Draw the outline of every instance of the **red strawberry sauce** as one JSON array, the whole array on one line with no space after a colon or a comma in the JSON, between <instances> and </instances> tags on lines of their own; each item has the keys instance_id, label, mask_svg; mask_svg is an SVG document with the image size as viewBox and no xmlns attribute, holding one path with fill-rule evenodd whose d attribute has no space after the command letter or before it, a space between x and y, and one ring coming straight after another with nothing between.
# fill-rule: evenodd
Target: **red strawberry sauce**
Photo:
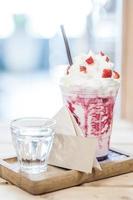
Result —
<instances>
[{"instance_id":1,"label":"red strawberry sauce","mask_svg":"<svg viewBox=\"0 0 133 200\"><path fill-rule=\"evenodd\" d=\"M75 97L75 99L74 100L72 96L68 96L67 99L67 106L73 115L79 125L83 131L85 137L92 135L97 136L102 136L108 134L108 131L111 130L113 114L113 109L115 100L113 96L103 97L86 98L79 96ZM83 115L83 120L80 116L80 114L78 110L79 108L82 109Z\"/></svg>"}]
</instances>

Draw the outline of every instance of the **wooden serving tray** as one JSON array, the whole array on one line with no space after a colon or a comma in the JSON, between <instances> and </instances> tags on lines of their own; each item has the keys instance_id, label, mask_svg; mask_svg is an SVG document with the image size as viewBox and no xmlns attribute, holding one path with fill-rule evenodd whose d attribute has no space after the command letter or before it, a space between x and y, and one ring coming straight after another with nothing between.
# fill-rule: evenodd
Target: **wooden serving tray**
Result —
<instances>
[{"instance_id":1,"label":"wooden serving tray","mask_svg":"<svg viewBox=\"0 0 133 200\"><path fill-rule=\"evenodd\" d=\"M133 156L120 152L116 150L110 150L109 155L107 160L105 161L100 162L102 169L102 171L101 171L97 169L93 169L93 173L89 174L73 170L68 170L56 167L50 166L48 166L48 171L40 174L38 175L30 175L23 173L19 171L19 166L17 162L16 158L9 158L4 160L0 159L0 176L13 184L26 191L32 194L36 195L43 194L49 192L55 191L61 189L79 185L86 182L90 182L110 177L115 176L126 173L133 172Z\"/></svg>"}]
</instances>

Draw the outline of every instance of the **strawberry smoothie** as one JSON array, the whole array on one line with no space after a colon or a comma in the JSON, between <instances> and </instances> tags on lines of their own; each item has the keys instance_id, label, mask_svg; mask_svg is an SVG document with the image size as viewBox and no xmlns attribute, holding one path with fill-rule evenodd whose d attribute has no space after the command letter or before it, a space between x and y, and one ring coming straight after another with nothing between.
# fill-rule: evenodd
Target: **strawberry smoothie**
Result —
<instances>
[{"instance_id":1,"label":"strawberry smoothie","mask_svg":"<svg viewBox=\"0 0 133 200\"><path fill-rule=\"evenodd\" d=\"M77 57L73 65L67 68L66 73L61 80L61 88L65 104L73 115L76 121L82 130L84 137L97 137L98 143L96 154L98 160L103 160L107 158L109 148L110 144L110 139L112 128L113 112L115 101L119 87L120 83L119 79L120 79L118 72L114 71L113 67L113 63L111 63L109 57L102 52L95 54L90 51L88 55L82 55Z\"/></svg>"}]
</instances>

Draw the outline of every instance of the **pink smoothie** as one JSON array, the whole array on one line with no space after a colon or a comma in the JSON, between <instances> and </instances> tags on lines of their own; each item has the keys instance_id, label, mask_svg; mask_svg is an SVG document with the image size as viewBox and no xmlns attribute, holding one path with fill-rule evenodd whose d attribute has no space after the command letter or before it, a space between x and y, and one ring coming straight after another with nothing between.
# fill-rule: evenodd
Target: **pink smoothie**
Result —
<instances>
[{"instance_id":1,"label":"pink smoothie","mask_svg":"<svg viewBox=\"0 0 133 200\"><path fill-rule=\"evenodd\" d=\"M119 89L120 81L120 77L119 73L114 70L114 64L110 61L109 57L102 52L96 54L90 51L87 55L83 54L76 58L74 64L68 67L66 73L62 79L60 84L65 104L73 115L77 123L80 127L82 131L82 135L85 137L96 137L98 141L97 149L96 154L97 158L101 159L107 157L109 149L111 132L112 132L113 111L116 97Z\"/></svg>"},{"instance_id":2,"label":"pink smoothie","mask_svg":"<svg viewBox=\"0 0 133 200\"><path fill-rule=\"evenodd\" d=\"M81 95L74 96L70 95L64 96L66 104L66 105L73 115L76 121L82 130L84 135L83 136L85 137L94 136L98 138L97 157L107 156L108 152L110 140L110 136L112 127L113 114L113 110L115 101L115 97L114 96L100 97L89 97L91 98L80 96Z\"/></svg>"}]
</instances>

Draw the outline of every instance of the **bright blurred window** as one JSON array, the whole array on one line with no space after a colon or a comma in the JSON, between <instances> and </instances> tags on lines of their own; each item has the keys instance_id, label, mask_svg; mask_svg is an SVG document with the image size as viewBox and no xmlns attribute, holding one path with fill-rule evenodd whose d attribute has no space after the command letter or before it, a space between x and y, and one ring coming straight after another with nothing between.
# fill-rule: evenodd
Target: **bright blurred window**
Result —
<instances>
[{"instance_id":1,"label":"bright blurred window","mask_svg":"<svg viewBox=\"0 0 133 200\"><path fill-rule=\"evenodd\" d=\"M62 74L64 65L68 65L68 61L60 29L60 24L64 25L69 42L72 58L83 52L88 52L89 48L97 52L101 50L107 54L113 60L118 71L120 71L121 47L121 26L122 0L117 1L111 0L9 0L0 1L0 71L1 81L0 96L1 100L0 109L0 116L6 119L24 116L46 116L54 114L59 108L61 104L61 97L57 82Z\"/></svg>"}]
</instances>

